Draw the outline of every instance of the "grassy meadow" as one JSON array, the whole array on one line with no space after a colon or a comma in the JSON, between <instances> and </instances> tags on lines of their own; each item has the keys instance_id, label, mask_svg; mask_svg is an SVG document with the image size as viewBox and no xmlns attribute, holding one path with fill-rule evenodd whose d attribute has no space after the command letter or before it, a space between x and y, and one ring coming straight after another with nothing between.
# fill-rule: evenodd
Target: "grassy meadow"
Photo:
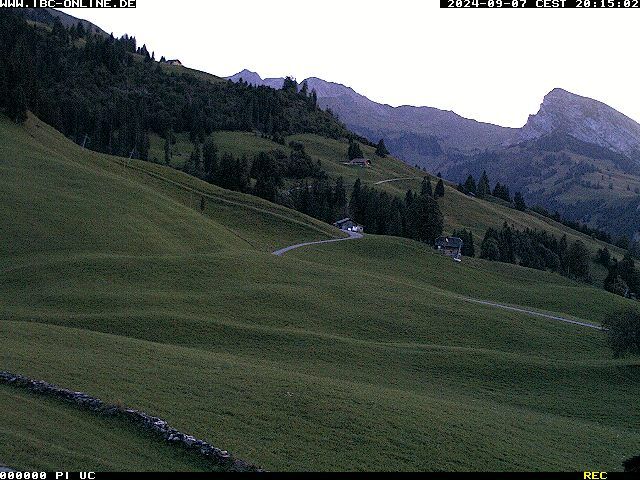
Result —
<instances>
[{"instance_id":1,"label":"grassy meadow","mask_svg":"<svg viewBox=\"0 0 640 480\"><path fill-rule=\"evenodd\" d=\"M43 471L55 471L62 466L71 471L106 471L115 470L138 471L166 471L170 470L199 471L210 471L212 466L193 455L172 447L131 425L125 424L119 420L102 418L92 413L81 411L72 406L63 405L57 400L45 398L6 386L0 386L0 405L4 406L0 429L0 438L3 444L2 457L4 461L11 461L11 466L25 468L36 466Z\"/></svg>"},{"instance_id":2,"label":"grassy meadow","mask_svg":"<svg viewBox=\"0 0 640 480\"><path fill-rule=\"evenodd\" d=\"M424 245L400 238L368 236L363 240L308 247L277 258L269 252L284 245L341 236L337 230L303 215L249 196L225 191L158 164L124 160L83 150L33 117L24 128L0 120L0 214L4 237L0 253L0 367L162 416L173 425L268 470L619 470L624 459L640 453L640 413L635 405L640 378L637 359L613 360L602 332L463 301L465 296L522 306L598 323L609 310L631 303L603 291L547 273L473 259L458 264L437 255ZM119 424L108 423L59 403L0 387L0 411L10 413L0 426L0 461L14 467L29 469L71 468L84 462L118 470L143 469L159 455L158 468L197 470L203 468ZM308 138L306 151L321 158L326 169L346 176L351 171L333 156L344 147L333 141ZM412 174L412 169L390 159L376 160L367 182ZM485 203L447 191L443 209L481 208ZM136 446L137 457L121 445L125 439ZM499 215L519 213L496 205ZM486 213L487 222L501 221Z\"/></svg>"},{"instance_id":3,"label":"grassy meadow","mask_svg":"<svg viewBox=\"0 0 640 480\"><path fill-rule=\"evenodd\" d=\"M521 212L506 206L499 200L489 201L471 197L460 193L453 184L445 183L446 195L438 202L445 217L445 232L451 233L455 229L465 228L473 232L476 242L480 243L488 227L501 228L505 221L519 229L529 228L548 231L558 237L566 234L569 241L582 240L593 253L606 244L533 212ZM427 174L390 156L382 158L375 155L375 149L367 146L362 146L365 157L372 159L372 168L363 168L344 165L348 142L324 138L316 135L296 135L288 138L287 142L293 140L303 143L308 154L314 159L319 159L331 178L343 177L349 189L358 178L366 183L394 195L404 197L407 190L419 191L422 178ZM236 156L246 156L250 158L260 152L281 149L289 153L289 148L277 144L254 133L242 132L214 132L213 137L221 153L231 153ZM178 135L176 144L173 148L172 166L180 168L189 157L193 146L186 135ZM162 163L164 159L164 140L152 135L151 143L150 158ZM614 254L622 258L624 251L607 244ZM594 264L597 278L607 274ZM401 181L376 184L391 179L408 179ZM436 180L432 174L432 181L434 188Z\"/></svg>"}]
</instances>

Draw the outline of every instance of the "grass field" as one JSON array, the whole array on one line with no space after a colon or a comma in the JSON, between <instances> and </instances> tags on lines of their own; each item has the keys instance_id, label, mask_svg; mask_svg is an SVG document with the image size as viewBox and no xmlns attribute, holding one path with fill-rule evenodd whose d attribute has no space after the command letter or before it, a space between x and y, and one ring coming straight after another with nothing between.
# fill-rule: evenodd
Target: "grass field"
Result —
<instances>
[{"instance_id":1,"label":"grass field","mask_svg":"<svg viewBox=\"0 0 640 480\"><path fill-rule=\"evenodd\" d=\"M500 228L506 222L520 229L528 228L547 231L558 237L566 234L569 241L582 240L594 254L606 244L569 228L559 223L535 213L526 213L507 207L496 201L487 201L467 196L457 191L454 185L446 184L446 196L438 202L445 217L445 232L450 233L456 229L465 228L472 231L478 245L489 227ZM421 180L427 173L409 166L392 157L383 158L376 156L373 147L362 146L366 157L372 159L373 167L366 169L344 165L348 143L320 137L316 135L297 135L286 139L303 143L307 152L315 159L321 160L323 167L332 178L343 177L349 188L359 177L363 182L373 185L384 180L402 178L413 178L408 180L375 185L377 189L384 190L391 194L403 197L408 189L419 191ZM288 147L284 147L253 133L239 132L217 132L212 135L221 152L228 152L238 156L245 155L250 158L261 151L269 151L279 148L288 152ZM178 135L178 141L174 148L173 166L180 168L188 158L193 147L186 136ZM152 145L150 157L163 161L164 157L163 149L164 141L158 137L152 137ZM595 277L601 281L607 274L594 263ZM609 249L620 258L624 255L623 251L608 244Z\"/></svg>"},{"instance_id":2,"label":"grass field","mask_svg":"<svg viewBox=\"0 0 640 480\"><path fill-rule=\"evenodd\" d=\"M0 405L4 406L0 424L3 461L10 459L12 468L29 471L36 469L44 471L54 471L63 466L71 471L108 471L112 470L143 471L191 470L198 471L210 471L213 467L193 455L174 448L134 427L117 420L101 418L94 414L81 411L71 406L62 405L58 400L44 398L5 386L0 386Z\"/></svg>"},{"instance_id":3,"label":"grass field","mask_svg":"<svg viewBox=\"0 0 640 480\"><path fill-rule=\"evenodd\" d=\"M640 453L639 412L635 405L640 377L637 359L613 360L601 332L461 301L462 295L548 311L598 323L606 312L631 302L553 274L471 259L457 265L413 241L377 236L294 251L279 259L269 253L276 247L305 240L338 237L340 233L305 216L248 196L224 191L157 164L123 161L82 150L33 118L24 129L0 122L0 221L6 228L0 256L0 339L0 368L90 393L110 403L118 402L161 416L177 427L269 470L619 470L624 459ZM0 459L8 465L65 468L95 449L111 469L137 469L128 451L86 438L85 433L56 422L56 410L78 422L93 422L58 404L34 398L34 409L49 411L34 437L56 440L38 442L35 450L29 436L31 420L19 412L17 392L0 389L0 412L11 411L10 442L0 441ZM103 425L105 440L121 434L121 425ZM157 454L158 445L143 444L148 459ZM203 196L207 199L204 214L198 209Z\"/></svg>"}]
</instances>

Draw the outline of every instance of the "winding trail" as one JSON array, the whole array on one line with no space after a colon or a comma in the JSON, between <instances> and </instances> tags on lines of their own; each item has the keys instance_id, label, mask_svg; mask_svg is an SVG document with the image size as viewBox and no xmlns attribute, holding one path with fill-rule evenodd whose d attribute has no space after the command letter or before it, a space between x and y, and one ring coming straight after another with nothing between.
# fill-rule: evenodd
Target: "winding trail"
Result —
<instances>
[{"instance_id":1,"label":"winding trail","mask_svg":"<svg viewBox=\"0 0 640 480\"><path fill-rule=\"evenodd\" d=\"M595 330L604 331L603 327L598 325L574 320L567 318L548 314L527 309L463 296L459 296L458 299L465 302L474 303L504 310L516 312L564 323L571 324ZM364 235L352 232L346 232L350 236L344 238L327 240L323 241L309 242L293 245L273 252L273 255L281 257L288 252L300 248L308 246L332 243L345 241L362 239Z\"/></svg>"},{"instance_id":2,"label":"winding trail","mask_svg":"<svg viewBox=\"0 0 640 480\"><path fill-rule=\"evenodd\" d=\"M572 324L588 328L602 331L604 328L598 325L578 321L534 311L516 307L501 304L467 297L458 297L464 301L484 305L511 311L528 314L529 315L536 316L560 322Z\"/></svg>"},{"instance_id":3,"label":"winding trail","mask_svg":"<svg viewBox=\"0 0 640 480\"><path fill-rule=\"evenodd\" d=\"M293 245L273 252L273 256L274 255L281 257L286 253L293 250L303 247L307 246L323 244L339 242L359 239L363 238L363 235L358 233L352 232L344 232L349 234L349 237L327 240L323 241L309 242Z\"/></svg>"},{"instance_id":4,"label":"winding trail","mask_svg":"<svg viewBox=\"0 0 640 480\"><path fill-rule=\"evenodd\" d=\"M376 185L381 185L387 183L402 181L409 180L421 179L423 177L405 177L403 178L397 178L380 181L379 181L373 184Z\"/></svg>"}]
</instances>

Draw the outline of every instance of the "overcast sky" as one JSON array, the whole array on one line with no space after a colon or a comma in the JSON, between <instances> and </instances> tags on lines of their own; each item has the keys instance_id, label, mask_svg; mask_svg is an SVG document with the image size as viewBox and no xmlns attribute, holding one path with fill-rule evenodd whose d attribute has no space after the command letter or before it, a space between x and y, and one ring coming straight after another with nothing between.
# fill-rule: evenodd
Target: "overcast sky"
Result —
<instances>
[{"instance_id":1,"label":"overcast sky","mask_svg":"<svg viewBox=\"0 0 640 480\"><path fill-rule=\"evenodd\" d=\"M245 68L258 72L263 78L290 75L300 80L312 76L347 85L375 101L392 105L425 105L454 111L466 117L506 126L521 127L529 114L536 113L545 94L557 87L600 100L640 122L640 57L636 48L640 43L640 9L585 10L573 9L546 9L502 10L480 9L450 10L440 9L438 0L327 0L312 2L296 0L138 0L136 9L63 9L66 13L89 20L118 37L127 32L156 52L156 57L178 58L187 66L222 76L229 76Z\"/></svg>"}]
</instances>

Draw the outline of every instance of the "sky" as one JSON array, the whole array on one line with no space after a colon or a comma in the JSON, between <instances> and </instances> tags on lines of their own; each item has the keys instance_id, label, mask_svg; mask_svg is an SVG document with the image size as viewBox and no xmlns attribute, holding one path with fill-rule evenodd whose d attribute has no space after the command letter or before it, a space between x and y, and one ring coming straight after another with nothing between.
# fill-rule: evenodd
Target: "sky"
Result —
<instances>
[{"instance_id":1,"label":"sky","mask_svg":"<svg viewBox=\"0 0 640 480\"><path fill-rule=\"evenodd\" d=\"M300 80L313 76L346 85L375 101L392 105L424 105L453 111L465 117L509 127L522 127L530 114L537 112L545 94L557 87L604 102L640 122L639 61L637 47L640 43L640 9L583 10L579 9L439 9L439 0L327 0L312 2L296 0L137 0L137 9L60 9L67 13L91 21L113 35L132 34L159 57L179 58L186 66L221 76L230 76L245 68L257 72L264 78L290 75Z\"/></svg>"}]
</instances>

